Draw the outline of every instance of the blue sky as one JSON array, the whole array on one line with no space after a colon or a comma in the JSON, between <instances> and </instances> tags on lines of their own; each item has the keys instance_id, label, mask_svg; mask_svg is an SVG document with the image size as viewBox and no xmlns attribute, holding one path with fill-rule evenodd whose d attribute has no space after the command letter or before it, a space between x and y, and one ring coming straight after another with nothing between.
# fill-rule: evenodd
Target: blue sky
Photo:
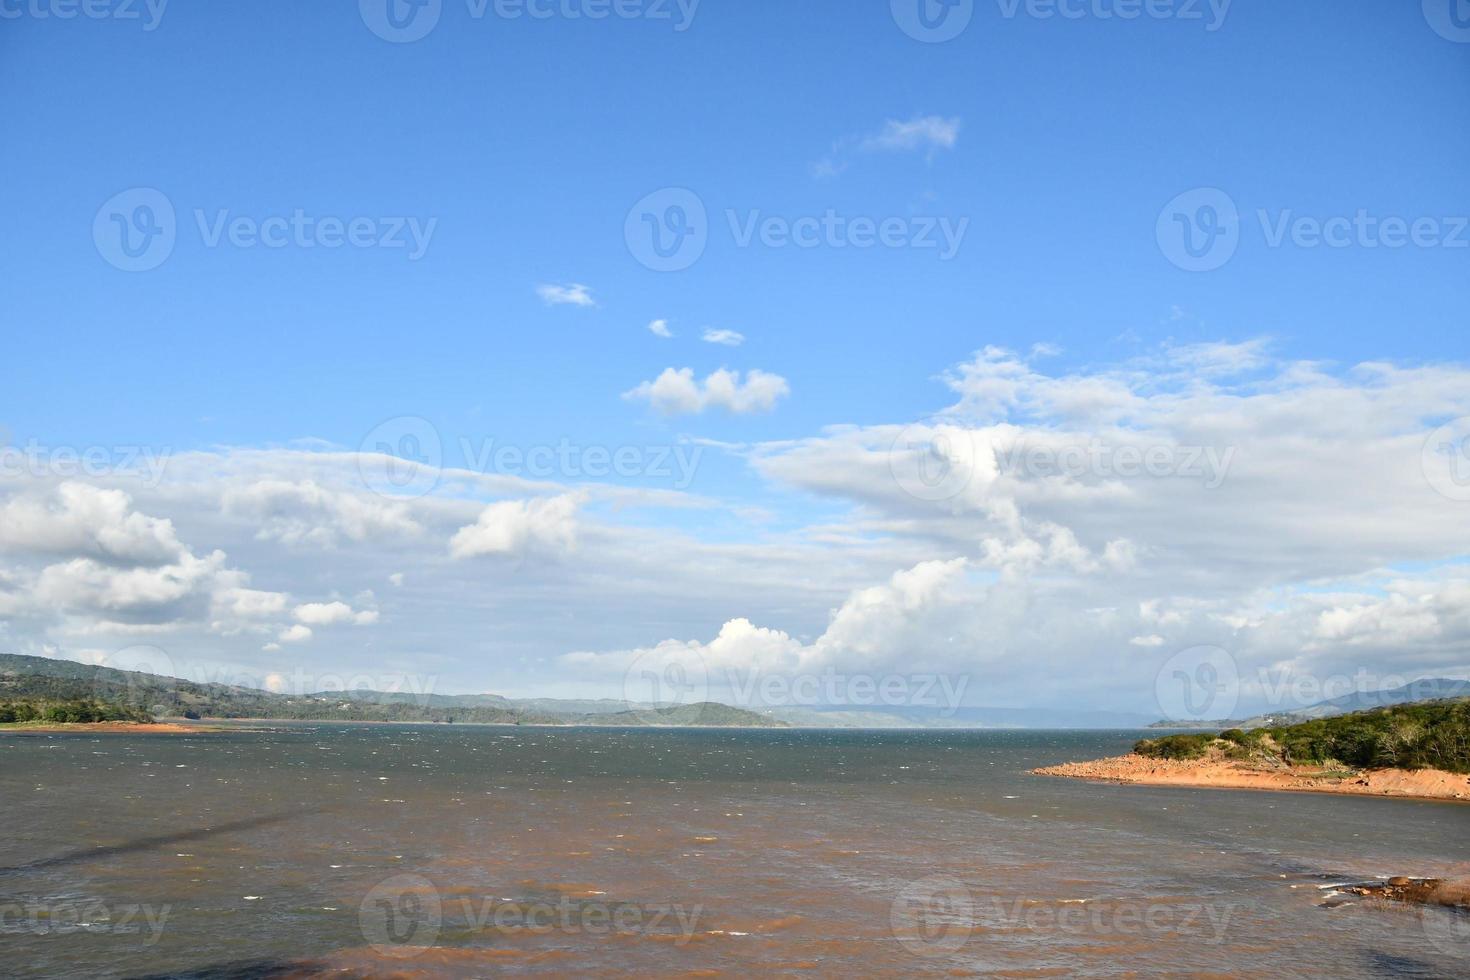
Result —
<instances>
[{"instance_id":1,"label":"blue sky","mask_svg":"<svg viewBox=\"0 0 1470 980\"><path fill-rule=\"evenodd\" d=\"M444 0L438 22L422 40L394 44L369 30L375 3L166 4L158 21L56 16L56 0L30 0L0 23L0 74L10 95L0 125L10 155L3 185L6 370L0 420L15 445L165 447L174 453L359 446L385 418L424 417L439 431L449 466L464 466L460 443L711 446L689 490L723 506L662 511L600 499L584 505L634 528L732 544L845 521L864 498L751 464L837 424L866 429L926 420L975 393L940 379L990 346L1036 357L1047 378L1128 378L1140 391L1188 390L1197 379L1153 371L1165 353L1211 345L1270 352L1245 367L1267 389L1317 361L1335 378L1368 361L1409 369L1463 362L1470 289L1465 160L1470 159L1470 46L1414 3L1160 4L1165 16L1118 19L1114 2L1065 5L1080 17L1037 16L998 0L974 3L970 25L951 41L930 44L904 33L889 3L698 3L684 30L677 4L666 18L475 17L465 0ZM195 213L259 221L300 210L312 219L434 222L421 258L402 248L209 247ZM964 222L958 249L740 246L730 219L819 217L830 210L848 219ZM664 188L689 188L707 211L707 247L692 267L663 273L641 265L623 234L633 204ZM1240 211L1239 247L1219 269L1186 272L1159 242L1160 209L1199 187L1222 190ZM93 234L111 198L143 187L161 193L177 214L174 250L151 271L127 272L109 263ZM1424 219L1462 247L1270 246L1270 227L1280 219L1350 217ZM719 368L779 377L785 390L752 410L667 411L628 392L685 367L700 381ZM816 634L843 594L882 561L829 557L845 570L791 617L791 634ZM592 305L545 302L537 287L584 285ZM1456 557L1450 553L1363 556L1359 568ZM669 480L613 476L608 484L664 491ZM702 631L759 609L702 613ZM326 592L356 592L319 568L312 580ZM738 347L702 341L707 328L738 332ZM1454 418L1457 407L1432 400L1418 417ZM440 492L489 503L496 495L454 486ZM525 647L548 659L558 651L527 636ZM762 509L755 531L732 513ZM902 559L942 558L913 545Z\"/></svg>"}]
</instances>

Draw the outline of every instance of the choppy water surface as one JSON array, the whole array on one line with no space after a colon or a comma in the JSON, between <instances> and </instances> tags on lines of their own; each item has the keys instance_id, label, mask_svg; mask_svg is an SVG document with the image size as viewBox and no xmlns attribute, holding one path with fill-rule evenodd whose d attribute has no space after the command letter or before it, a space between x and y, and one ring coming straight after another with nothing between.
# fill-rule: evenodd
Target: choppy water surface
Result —
<instances>
[{"instance_id":1,"label":"choppy water surface","mask_svg":"<svg viewBox=\"0 0 1470 980\"><path fill-rule=\"evenodd\" d=\"M1 736L0 747L0 974L64 976L235 976L738 975L761 971L819 975L1180 976L1470 976L1470 926L1451 913L1359 904L1322 908L1333 881L1378 875L1465 873L1470 856L1470 806L1291 794L1107 786L1027 775L1033 766L1120 753L1137 733L850 732L294 725L270 730L177 736Z\"/></svg>"}]
</instances>

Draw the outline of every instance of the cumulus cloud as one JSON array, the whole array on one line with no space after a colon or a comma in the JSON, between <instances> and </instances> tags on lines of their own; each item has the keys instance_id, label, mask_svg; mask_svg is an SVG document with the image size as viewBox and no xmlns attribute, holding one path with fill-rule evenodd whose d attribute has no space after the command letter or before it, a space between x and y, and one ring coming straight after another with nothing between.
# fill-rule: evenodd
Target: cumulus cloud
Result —
<instances>
[{"instance_id":1,"label":"cumulus cloud","mask_svg":"<svg viewBox=\"0 0 1470 980\"><path fill-rule=\"evenodd\" d=\"M758 626L745 617L728 620L711 641L669 639L650 647L604 653L578 652L561 658L566 667L620 677L635 667L665 675L674 670L730 697L730 689L741 686L741 673L788 675L832 669L861 670L902 659L911 664L933 661L935 634L949 631L960 597L954 587L963 577L967 563L963 558L925 562L894 574L888 582L855 591L832 616L824 633L807 645L782 630Z\"/></svg>"},{"instance_id":2,"label":"cumulus cloud","mask_svg":"<svg viewBox=\"0 0 1470 980\"><path fill-rule=\"evenodd\" d=\"M568 305L580 307L595 307L596 303L591 294L589 287L578 283L568 284L541 284L536 287L536 293L547 306Z\"/></svg>"},{"instance_id":3,"label":"cumulus cloud","mask_svg":"<svg viewBox=\"0 0 1470 980\"><path fill-rule=\"evenodd\" d=\"M543 499L501 501L487 506L474 524L459 528L450 541L449 548L452 558L461 559L485 556L523 556L529 551L560 555L576 550L578 528L578 511L585 498L574 493Z\"/></svg>"},{"instance_id":4,"label":"cumulus cloud","mask_svg":"<svg viewBox=\"0 0 1470 980\"><path fill-rule=\"evenodd\" d=\"M171 521L148 516L132 509L132 498L122 490L100 488L73 481L60 484L54 495L16 497L0 505L0 546L46 554L87 554L107 563L157 565L176 560L184 550Z\"/></svg>"},{"instance_id":5,"label":"cumulus cloud","mask_svg":"<svg viewBox=\"0 0 1470 980\"><path fill-rule=\"evenodd\" d=\"M732 499L451 471L422 499L386 499L365 488L353 452L227 449L172 458L162 483L45 480L0 472L0 627L10 650L81 655L154 632L176 652L278 669L261 645L298 643L292 655L321 669L374 669L404 650L443 666L446 689L483 690L521 682L521 692L616 696L628 665L709 662L720 677L740 664L774 671L936 672L968 679L971 704L1121 706L1147 712L1157 673L1176 652L1203 643L1226 648L1257 695L1280 673L1470 674L1470 506L1431 471L1455 462L1427 450L1431 431L1470 412L1470 368L1452 364L1330 366L1277 359L1266 342L1167 345L1113 364L1070 370L1039 348L1026 354L988 348L942 372L928 416L834 425L777 443L701 446L749 466L770 492ZM758 397L764 373L668 371L628 395L669 413L770 408L788 389ZM379 610L369 592L398 576L406 586L385 593L381 619L369 635L348 629ZM576 614L547 620L544 596Z\"/></svg>"},{"instance_id":6,"label":"cumulus cloud","mask_svg":"<svg viewBox=\"0 0 1470 980\"><path fill-rule=\"evenodd\" d=\"M375 610L356 611L349 605L340 601L299 604L295 607L292 614L297 622L310 626L328 626L346 623L365 625L377 622L378 614Z\"/></svg>"},{"instance_id":7,"label":"cumulus cloud","mask_svg":"<svg viewBox=\"0 0 1470 980\"><path fill-rule=\"evenodd\" d=\"M740 373L721 368L708 375L702 382L696 379L691 368L667 368L653 381L643 383L624 394L624 399L648 401L656 411L666 415L697 414L711 408L719 408L738 414L769 411L791 391L788 382L780 376L756 369L750 370L742 381Z\"/></svg>"},{"instance_id":8,"label":"cumulus cloud","mask_svg":"<svg viewBox=\"0 0 1470 980\"><path fill-rule=\"evenodd\" d=\"M662 338L668 339L674 337L665 319L655 319L648 324L648 330L655 335Z\"/></svg>"}]
</instances>

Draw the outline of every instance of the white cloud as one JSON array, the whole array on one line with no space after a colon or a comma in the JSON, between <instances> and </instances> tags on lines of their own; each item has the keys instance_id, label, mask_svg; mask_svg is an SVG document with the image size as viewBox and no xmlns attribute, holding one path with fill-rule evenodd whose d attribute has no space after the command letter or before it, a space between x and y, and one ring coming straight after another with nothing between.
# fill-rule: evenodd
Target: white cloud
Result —
<instances>
[{"instance_id":1,"label":"white cloud","mask_svg":"<svg viewBox=\"0 0 1470 980\"><path fill-rule=\"evenodd\" d=\"M737 414L771 411L790 391L788 382L780 376L756 369L749 370L743 381L739 373L721 369L714 371L701 382L694 377L693 369L667 368L653 381L643 383L623 395L626 399L647 401L662 414L697 414L711 408L721 408Z\"/></svg>"},{"instance_id":2,"label":"white cloud","mask_svg":"<svg viewBox=\"0 0 1470 980\"><path fill-rule=\"evenodd\" d=\"M261 540L272 540L295 546L335 547L345 540L363 541L373 537L413 536L423 530L404 502L375 495L325 487L312 480L293 481L274 479L265 479L227 490L221 503L226 514L251 521L256 527L256 537Z\"/></svg>"},{"instance_id":3,"label":"white cloud","mask_svg":"<svg viewBox=\"0 0 1470 980\"><path fill-rule=\"evenodd\" d=\"M0 505L0 546L46 554L85 554L113 563L156 565L175 561L185 551L170 520L154 518L132 510L132 498L122 490L104 489L77 482L62 483L52 496L19 496Z\"/></svg>"},{"instance_id":4,"label":"white cloud","mask_svg":"<svg viewBox=\"0 0 1470 980\"><path fill-rule=\"evenodd\" d=\"M666 319L655 319L648 324L648 330L656 336L667 339L674 337L669 327Z\"/></svg>"},{"instance_id":5,"label":"white cloud","mask_svg":"<svg viewBox=\"0 0 1470 980\"><path fill-rule=\"evenodd\" d=\"M378 613L372 610L356 611L349 605L340 601L334 601L323 603L307 603L296 606L292 613L297 622L311 626L327 626L348 623L359 625L366 625L377 621Z\"/></svg>"},{"instance_id":6,"label":"white cloud","mask_svg":"<svg viewBox=\"0 0 1470 980\"><path fill-rule=\"evenodd\" d=\"M725 329L707 328L703 331L702 340L707 343L733 347L737 347L743 344L745 340L745 336L735 330Z\"/></svg>"},{"instance_id":7,"label":"white cloud","mask_svg":"<svg viewBox=\"0 0 1470 980\"><path fill-rule=\"evenodd\" d=\"M489 505L481 513L475 524L463 527L454 534L449 546L451 556L458 559L486 556L523 556L531 550L554 554L565 554L575 550L578 530L578 511L584 499L580 494L566 494L551 498L498 502Z\"/></svg>"},{"instance_id":8,"label":"white cloud","mask_svg":"<svg viewBox=\"0 0 1470 980\"><path fill-rule=\"evenodd\" d=\"M1117 365L1073 369L992 348L944 372L932 416L816 429L799 438L757 445L700 444L750 467L770 488L717 497L446 470L436 491L416 500L383 498L364 488L355 452L227 448L172 457L159 485L124 478L57 481L0 471L0 633L8 650L79 656L145 641L262 676L281 665L263 645L297 642L292 661L319 672L402 669L404 656L442 672L444 690L521 689L523 693L619 694L618 666L637 650L794 670L908 674L921 670L968 678L975 703L1149 707L1156 672L1174 652L1203 643L1227 648L1258 692L1258 671L1349 672L1360 666L1412 676L1470 674L1470 505L1441 495L1425 476L1427 435L1447 419L1470 415L1470 368L1453 364L1328 366L1276 359L1264 343L1155 348ZM700 378L674 369L630 394L666 411L752 408L752 374ZM414 587L391 591L370 634L344 628L378 612L370 591L400 576ZM344 606L319 616L341 625L297 621L296 608ZM591 650L595 671L559 655ZM1147 470L1150 451L1169 463L1163 473ZM547 617L547 596L574 615Z\"/></svg>"},{"instance_id":9,"label":"white cloud","mask_svg":"<svg viewBox=\"0 0 1470 980\"><path fill-rule=\"evenodd\" d=\"M914 117L908 120L888 120L880 131L864 139L861 145L863 149L871 151L898 151L951 149L956 145L961 123L959 117L947 118L936 115Z\"/></svg>"},{"instance_id":10,"label":"white cloud","mask_svg":"<svg viewBox=\"0 0 1470 980\"><path fill-rule=\"evenodd\" d=\"M284 614L289 598L285 593L264 591L240 587L230 587L219 590L215 596L215 602L221 613L237 619L253 619L279 617Z\"/></svg>"},{"instance_id":11,"label":"white cloud","mask_svg":"<svg viewBox=\"0 0 1470 980\"><path fill-rule=\"evenodd\" d=\"M541 284L536 287L536 292L546 305L571 305L581 307L595 307L596 303L592 296L588 287L582 284L572 283L568 284Z\"/></svg>"},{"instance_id":12,"label":"white cloud","mask_svg":"<svg viewBox=\"0 0 1470 980\"><path fill-rule=\"evenodd\" d=\"M854 151L866 153L924 151L930 161L939 151L953 149L957 143L962 121L957 117L948 118L937 115L920 115L907 120L887 120L879 131L860 137L844 137L833 144L829 155L811 165L811 174L818 179L834 178L848 169L848 156Z\"/></svg>"},{"instance_id":13,"label":"white cloud","mask_svg":"<svg viewBox=\"0 0 1470 980\"><path fill-rule=\"evenodd\" d=\"M283 643L301 643L310 640L313 635L312 629L305 625L297 624L282 629L276 638Z\"/></svg>"},{"instance_id":14,"label":"white cloud","mask_svg":"<svg viewBox=\"0 0 1470 980\"><path fill-rule=\"evenodd\" d=\"M729 619L711 642L668 640L655 646L608 653L581 652L560 658L567 667L621 678L632 666L665 674L675 667L729 699L743 672L790 675L838 669L853 671L894 661L917 663L930 657L934 631L945 632L961 600L955 589L968 563L963 559L924 562L894 574L887 583L854 591L832 616L825 631L813 642L805 645L782 630L756 626L747 618Z\"/></svg>"}]
</instances>

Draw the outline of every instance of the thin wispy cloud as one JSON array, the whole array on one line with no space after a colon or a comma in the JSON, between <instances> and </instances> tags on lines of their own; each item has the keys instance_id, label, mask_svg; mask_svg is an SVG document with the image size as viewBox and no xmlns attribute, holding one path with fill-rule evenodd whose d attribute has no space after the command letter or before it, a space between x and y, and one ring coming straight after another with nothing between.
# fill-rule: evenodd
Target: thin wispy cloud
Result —
<instances>
[{"instance_id":1,"label":"thin wispy cloud","mask_svg":"<svg viewBox=\"0 0 1470 980\"><path fill-rule=\"evenodd\" d=\"M887 121L881 131L864 139L859 147L865 151L895 152L921 150L932 152L941 149L952 149L957 143L961 122L958 117L946 118L934 114L905 121L891 120Z\"/></svg>"},{"instance_id":2,"label":"thin wispy cloud","mask_svg":"<svg viewBox=\"0 0 1470 980\"><path fill-rule=\"evenodd\" d=\"M724 346L737 347L744 343L746 337L737 331L726 329L707 328L703 331L702 338L703 342Z\"/></svg>"},{"instance_id":3,"label":"thin wispy cloud","mask_svg":"<svg viewBox=\"0 0 1470 980\"><path fill-rule=\"evenodd\" d=\"M669 328L668 323L665 319L656 319L649 323L647 329L656 336L667 339L674 337Z\"/></svg>"},{"instance_id":4,"label":"thin wispy cloud","mask_svg":"<svg viewBox=\"0 0 1470 980\"><path fill-rule=\"evenodd\" d=\"M547 306L568 305L583 307L595 307L596 303L591 294L589 287L576 283L567 284L541 284L536 287L536 293Z\"/></svg>"},{"instance_id":5,"label":"thin wispy cloud","mask_svg":"<svg viewBox=\"0 0 1470 980\"><path fill-rule=\"evenodd\" d=\"M923 152L931 162L938 152L952 149L957 145L962 121L959 117L946 117L930 114L903 120L888 119L878 131L864 135L844 137L834 143L829 155L811 165L811 174L818 179L836 177L848 169L850 156L854 153L890 153Z\"/></svg>"}]
</instances>

